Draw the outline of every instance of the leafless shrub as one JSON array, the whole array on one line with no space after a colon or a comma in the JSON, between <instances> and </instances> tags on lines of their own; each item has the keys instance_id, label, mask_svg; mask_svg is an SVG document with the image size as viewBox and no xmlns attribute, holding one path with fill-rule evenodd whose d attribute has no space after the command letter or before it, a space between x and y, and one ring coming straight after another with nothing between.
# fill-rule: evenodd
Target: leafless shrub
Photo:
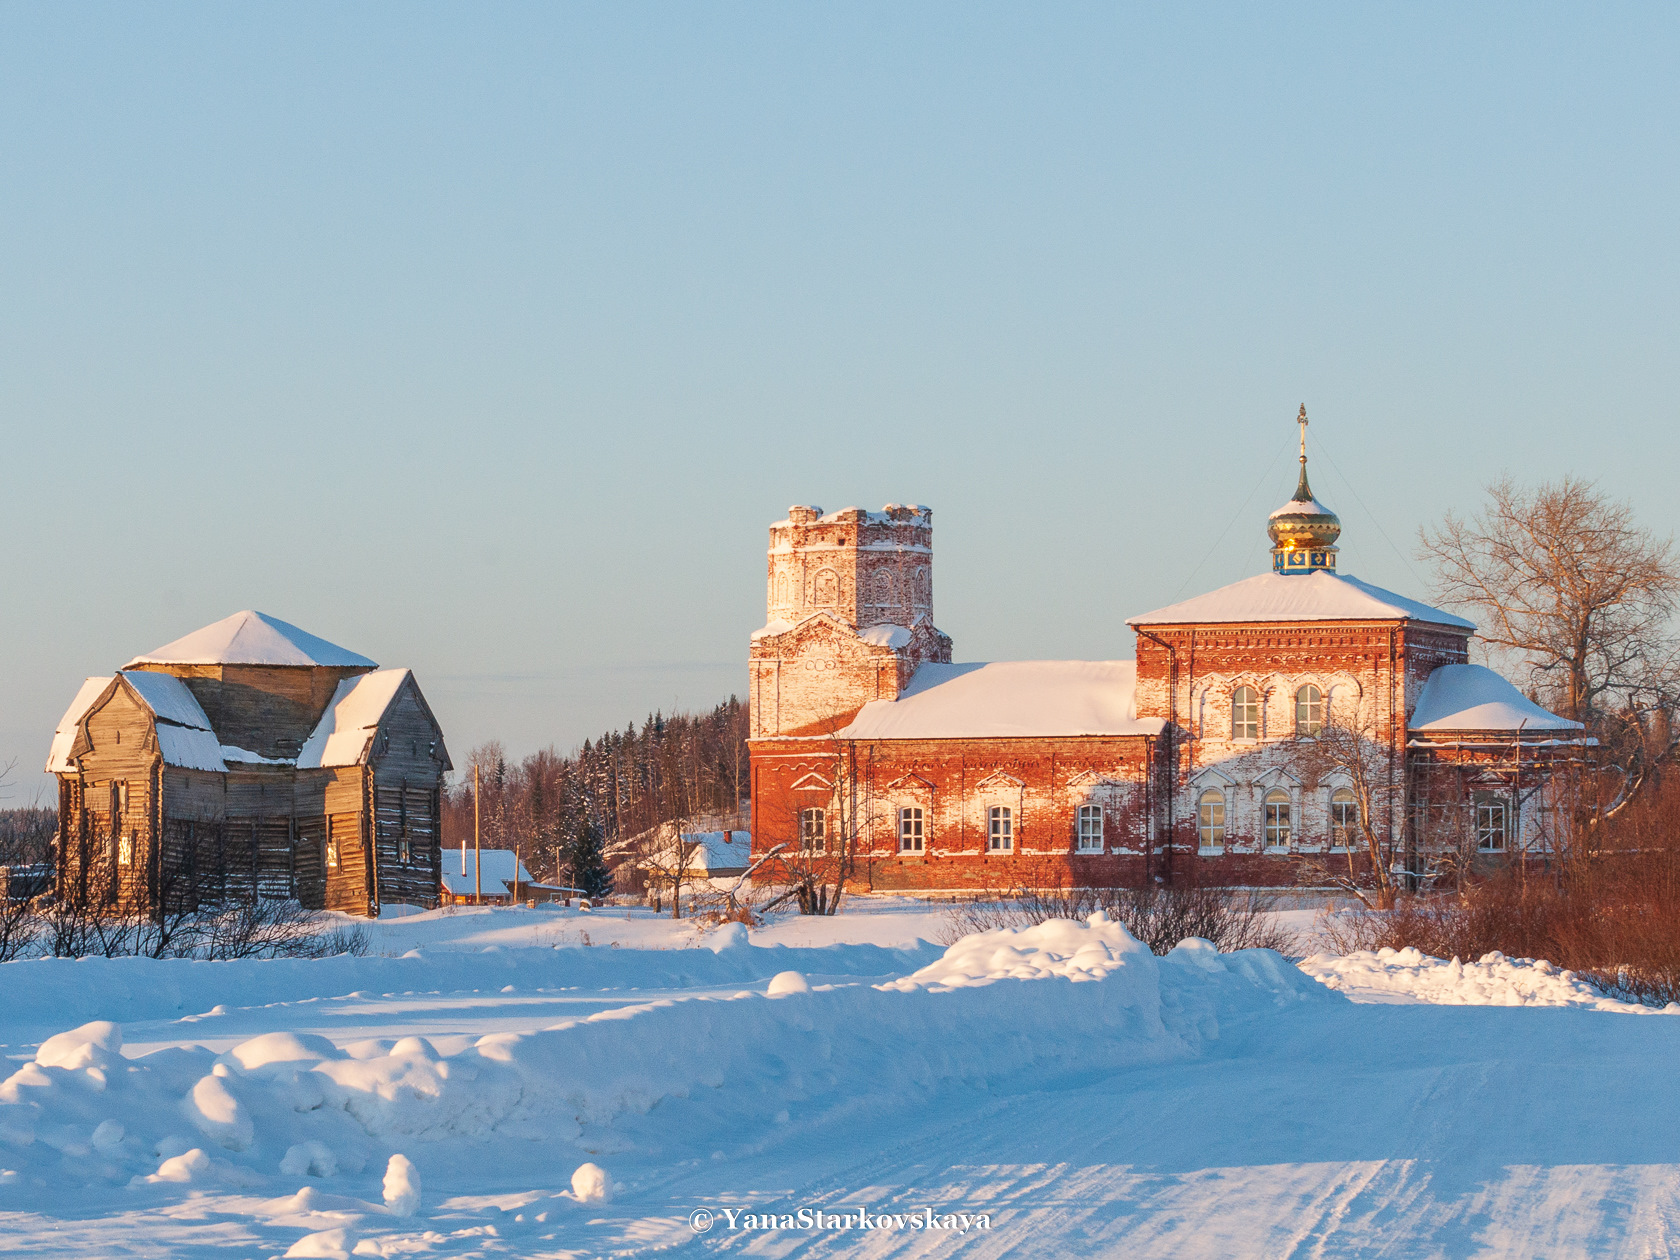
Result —
<instances>
[{"instance_id":1,"label":"leafless shrub","mask_svg":"<svg viewBox=\"0 0 1680 1260\"><path fill-rule=\"evenodd\" d=\"M1332 953L1409 947L1439 958L1477 959L1496 951L1512 957L1543 958L1572 971L1610 995L1656 1005L1680 1000L1680 901L1671 878L1653 877L1647 862L1642 872L1603 870L1564 883L1508 870L1464 888L1458 894L1402 899L1391 912L1357 911L1319 917L1317 934Z\"/></svg>"},{"instance_id":2,"label":"leafless shrub","mask_svg":"<svg viewBox=\"0 0 1680 1260\"><path fill-rule=\"evenodd\" d=\"M202 914L192 956L221 960L276 957L317 958L343 954L366 955L370 941L362 926L326 928L327 915L302 908L296 901L260 898L237 902Z\"/></svg>"},{"instance_id":3,"label":"leafless shrub","mask_svg":"<svg viewBox=\"0 0 1680 1260\"><path fill-rule=\"evenodd\" d=\"M372 941L361 925L331 926L334 920L321 912L304 909L295 900L261 899L175 910L152 917L116 913L88 897L72 897L47 907L40 913L35 941L44 953L58 957L114 957L195 958L217 960L252 958L320 958L344 954L367 955Z\"/></svg>"},{"instance_id":4,"label":"leafless shrub","mask_svg":"<svg viewBox=\"0 0 1680 1260\"><path fill-rule=\"evenodd\" d=\"M1221 952L1251 948L1269 948L1288 955L1299 947L1294 935L1271 919L1272 900L1264 893L1192 885L1150 885L1134 888L1028 887L1001 894L985 894L973 901L952 906L940 942L948 945L971 933L1032 926L1053 919L1084 919L1099 909L1105 912L1158 955L1166 954L1183 939L1198 937L1211 941Z\"/></svg>"}]
</instances>

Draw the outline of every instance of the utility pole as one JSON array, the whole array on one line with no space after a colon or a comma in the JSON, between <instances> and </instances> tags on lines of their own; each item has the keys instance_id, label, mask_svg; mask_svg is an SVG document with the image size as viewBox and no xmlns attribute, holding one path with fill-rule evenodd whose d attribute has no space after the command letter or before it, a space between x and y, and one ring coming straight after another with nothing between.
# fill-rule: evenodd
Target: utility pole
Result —
<instances>
[{"instance_id":1,"label":"utility pole","mask_svg":"<svg viewBox=\"0 0 1680 1260\"><path fill-rule=\"evenodd\" d=\"M480 766L475 762L474 767L474 849L475 905L482 905L481 838L480 831Z\"/></svg>"}]
</instances>

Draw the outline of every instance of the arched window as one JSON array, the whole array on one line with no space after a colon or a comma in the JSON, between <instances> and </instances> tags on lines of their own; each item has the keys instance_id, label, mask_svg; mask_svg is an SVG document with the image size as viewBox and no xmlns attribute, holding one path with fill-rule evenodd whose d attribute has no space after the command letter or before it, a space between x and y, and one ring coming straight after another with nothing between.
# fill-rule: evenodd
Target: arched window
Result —
<instances>
[{"instance_id":1,"label":"arched window","mask_svg":"<svg viewBox=\"0 0 1680 1260\"><path fill-rule=\"evenodd\" d=\"M1317 736L1322 732L1324 720L1324 708L1322 694L1317 685L1307 684L1297 691L1295 699L1295 726L1297 735L1306 736Z\"/></svg>"},{"instance_id":2,"label":"arched window","mask_svg":"<svg viewBox=\"0 0 1680 1260\"><path fill-rule=\"evenodd\" d=\"M837 574L832 569L823 569L816 574L813 585L813 602L818 605L832 605L837 603L839 598L839 586Z\"/></svg>"},{"instance_id":3,"label":"arched window","mask_svg":"<svg viewBox=\"0 0 1680 1260\"><path fill-rule=\"evenodd\" d=\"M1078 851L1084 853L1101 853L1103 849L1103 811L1101 805L1087 804L1079 807L1078 818Z\"/></svg>"},{"instance_id":4,"label":"arched window","mask_svg":"<svg viewBox=\"0 0 1680 1260\"><path fill-rule=\"evenodd\" d=\"M1330 800L1330 824L1331 846L1335 849L1345 849L1353 847L1358 833L1358 807L1355 795L1349 788L1338 788L1332 794Z\"/></svg>"},{"instance_id":5,"label":"arched window","mask_svg":"<svg viewBox=\"0 0 1680 1260\"><path fill-rule=\"evenodd\" d=\"M880 571L875 574L872 585L874 601L877 606L886 606L890 604L891 586L891 579L889 573L885 571Z\"/></svg>"},{"instance_id":6,"label":"arched window","mask_svg":"<svg viewBox=\"0 0 1680 1260\"><path fill-rule=\"evenodd\" d=\"M1201 792L1198 807L1200 849L1206 852L1223 852L1225 844L1226 824L1226 808L1223 793L1213 788Z\"/></svg>"},{"instance_id":7,"label":"arched window","mask_svg":"<svg viewBox=\"0 0 1680 1260\"><path fill-rule=\"evenodd\" d=\"M900 852L910 854L921 854L924 850L924 821L923 810L919 807L903 807L898 811Z\"/></svg>"},{"instance_id":8,"label":"arched window","mask_svg":"<svg viewBox=\"0 0 1680 1260\"><path fill-rule=\"evenodd\" d=\"M1268 793L1264 799L1265 819L1265 844L1268 849L1288 848L1292 839L1290 795L1279 788Z\"/></svg>"},{"instance_id":9,"label":"arched window","mask_svg":"<svg viewBox=\"0 0 1680 1260\"><path fill-rule=\"evenodd\" d=\"M1258 740L1259 736L1259 702L1255 689L1246 685L1236 688L1232 695L1232 739Z\"/></svg>"},{"instance_id":10,"label":"arched window","mask_svg":"<svg viewBox=\"0 0 1680 1260\"><path fill-rule=\"evenodd\" d=\"M785 606L788 602L788 576L784 573L777 575L775 583L775 601L778 606Z\"/></svg>"}]
</instances>

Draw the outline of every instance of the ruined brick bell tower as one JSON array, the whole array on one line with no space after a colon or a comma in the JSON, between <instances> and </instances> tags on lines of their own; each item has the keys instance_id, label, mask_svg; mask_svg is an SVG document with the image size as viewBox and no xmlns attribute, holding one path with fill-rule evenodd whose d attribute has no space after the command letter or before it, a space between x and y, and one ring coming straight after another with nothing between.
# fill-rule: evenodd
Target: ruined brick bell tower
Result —
<instances>
[{"instance_id":1,"label":"ruined brick bell tower","mask_svg":"<svg viewBox=\"0 0 1680 1260\"><path fill-rule=\"evenodd\" d=\"M851 507L825 515L819 507L796 506L769 530L766 625L754 634L751 650L752 734L757 737L828 732L871 700L896 698L923 661L950 661L951 641L934 627L932 616L932 522L929 508L894 504L874 513Z\"/></svg>"}]
</instances>

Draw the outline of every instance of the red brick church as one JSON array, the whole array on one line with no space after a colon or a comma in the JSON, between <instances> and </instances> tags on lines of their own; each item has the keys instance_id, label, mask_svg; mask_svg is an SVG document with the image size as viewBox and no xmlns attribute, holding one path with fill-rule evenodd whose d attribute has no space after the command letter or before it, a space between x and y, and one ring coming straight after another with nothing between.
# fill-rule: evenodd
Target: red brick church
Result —
<instances>
[{"instance_id":1,"label":"red brick church","mask_svg":"<svg viewBox=\"0 0 1680 1260\"><path fill-rule=\"evenodd\" d=\"M849 852L854 886L881 890L1002 888L1053 879L1091 887L1180 878L1232 885L1309 885L1328 862L1348 862L1356 785L1344 775L1303 770L1302 743L1332 721L1359 731L1374 750L1383 828L1398 840L1409 871L1425 872L1448 832L1486 856L1545 848L1550 820L1547 767L1580 742L1579 725L1549 713L1492 670L1468 662L1471 622L1337 571L1338 517L1311 494L1302 409L1299 481L1293 498L1269 516L1272 571L1127 620L1135 635L1135 660L954 663L952 639L934 626L931 510L890 504L880 512L795 507L769 530L767 624L753 635L750 652L751 765L755 855L784 844L783 856L806 862Z\"/></svg>"}]
</instances>

